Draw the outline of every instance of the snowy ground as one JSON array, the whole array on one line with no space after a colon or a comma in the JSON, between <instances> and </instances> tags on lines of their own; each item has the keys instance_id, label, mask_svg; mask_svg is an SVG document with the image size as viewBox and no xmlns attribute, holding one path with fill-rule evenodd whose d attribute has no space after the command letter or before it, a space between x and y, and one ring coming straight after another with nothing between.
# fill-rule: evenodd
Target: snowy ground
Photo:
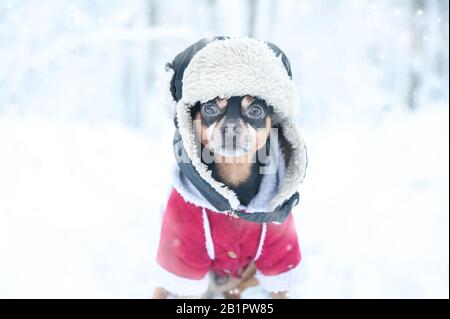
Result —
<instances>
[{"instance_id":1,"label":"snowy ground","mask_svg":"<svg viewBox=\"0 0 450 319\"><path fill-rule=\"evenodd\" d=\"M152 271L158 237L160 213L170 186L170 169L172 161L170 130L154 134L131 131L119 126L90 126L47 119L0 117L0 297L90 297L147 298L153 292ZM375 122L345 123L323 126L303 133L309 148L309 171L301 191L302 201L295 214L304 256L303 284L293 293L293 297L303 298L424 297L449 297L449 145L448 107L441 106L410 114L392 114ZM258 289L247 292L246 297L264 297Z\"/></svg>"}]
</instances>

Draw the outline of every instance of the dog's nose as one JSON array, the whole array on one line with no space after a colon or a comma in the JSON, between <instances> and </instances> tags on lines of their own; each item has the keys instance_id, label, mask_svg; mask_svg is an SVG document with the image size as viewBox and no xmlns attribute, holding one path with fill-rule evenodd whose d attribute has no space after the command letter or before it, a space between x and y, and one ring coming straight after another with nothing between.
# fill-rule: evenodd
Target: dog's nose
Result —
<instances>
[{"instance_id":1,"label":"dog's nose","mask_svg":"<svg viewBox=\"0 0 450 319\"><path fill-rule=\"evenodd\" d=\"M232 123L234 124L228 124L222 127L221 130L222 135L224 135L232 133L236 135L241 134L243 130L242 129L240 126L241 125L236 124Z\"/></svg>"},{"instance_id":2,"label":"dog's nose","mask_svg":"<svg viewBox=\"0 0 450 319\"><path fill-rule=\"evenodd\" d=\"M240 125L235 125L233 128L233 132L236 134L241 134L242 132L242 127L241 129Z\"/></svg>"}]
</instances>

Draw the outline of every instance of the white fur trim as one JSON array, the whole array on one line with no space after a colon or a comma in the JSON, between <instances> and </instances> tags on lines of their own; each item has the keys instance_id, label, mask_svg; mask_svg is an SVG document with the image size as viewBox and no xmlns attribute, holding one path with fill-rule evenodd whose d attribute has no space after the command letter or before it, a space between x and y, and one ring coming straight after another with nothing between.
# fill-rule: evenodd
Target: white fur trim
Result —
<instances>
[{"instance_id":1,"label":"white fur trim","mask_svg":"<svg viewBox=\"0 0 450 319\"><path fill-rule=\"evenodd\" d=\"M181 296L185 296L200 295L207 291L209 283L209 277L207 273L201 280L196 280L180 277L174 274L169 272L160 266L158 265L155 270L154 277L154 282L157 287L162 287L167 290L171 293Z\"/></svg>"},{"instance_id":2,"label":"white fur trim","mask_svg":"<svg viewBox=\"0 0 450 319\"><path fill-rule=\"evenodd\" d=\"M185 103L192 105L199 101L205 102L217 97L224 97L252 95L263 99L277 110L282 111L286 116L291 118L295 116L295 87L282 62L281 55L277 57L274 51L264 42L249 38L232 38L211 42L194 55L183 75L183 99Z\"/></svg>"},{"instance_id":3,"label":"white fur trim","mask_svg":"<svg viewBox=\"0 0 450 319\"><path fill-rule=\"evenodd\" d=\"M202 208L206 208L213 211L217 212L216 208L211 205L192 184L182 173L177 164L173 170L173 186L182 197L184 201L192 204L198 207ZM225 211L221 213L229 213Z\"/></svg>"},{"instance_id":4,"label":"white fur trim","mask_svg":"<svg viewBox=\"0 0 450 319\"><path fill-rule=\"evenodd\" d=\"M283 118L280 122L283 129L283 135L291 145L292 149L292 153L284 175L284 180L276 196L271 200L271 207L274 208L278 206L293 195L297 190L298 186L302 183L306 173L307 159L307 153L305 144L294 124L289 118Z\"/></svg>"},{"instance_id":5,"label":"white fur trim","mask_svg":"<svg viewBox=\"0 0 450 319\"><path fill-rule=\"evenodd\" d=\"M301 268L298 264L297 267L291 269L283 273L277 275L269 276L264 275L257 270L256 277L260 283L261 287L267 291L274 292L278 292L289 291L300 283L302 279L301 276Z\"/></svg>"},{"instance_id":6,"label":"white fur trim","mask_svg":"<svg viewBox=\"0 0 450 319\"><path fill-rule=\"evenodd\" d=\"M203 224L205 237L205 244L208 256L212 260L216 259L215 258L215 254L214 245L211 232L209 221L205 208L203 208L202 211Z\"/></svg>"},{"instance_id":7,"label":"white fur trim","mask_svg":"<svg viewBox=\"0 0 450 319\"><path fill-rule=\"evenodd\" d=\"M266 236L267 230L267 226L265 222L262 226L261 236L260 239L256 255L255 256L254 261L258 260L262 253L263 248Z\"/></svg>"}]
</instances>

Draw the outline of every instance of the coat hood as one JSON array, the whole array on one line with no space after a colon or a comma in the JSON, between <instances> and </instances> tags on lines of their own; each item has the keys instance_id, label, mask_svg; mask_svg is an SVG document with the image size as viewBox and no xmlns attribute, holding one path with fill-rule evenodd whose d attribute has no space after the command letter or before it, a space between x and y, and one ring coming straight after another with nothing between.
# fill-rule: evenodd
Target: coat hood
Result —
<instances>
[{"instance_id":1,"label":"coat hood","mask_svg":"<svg viewBox=\"0 0 450 319\"><path fill-rule=\"evenodd\" d=\"M223 98L248 95L258 97L273 107L273 126L278 129L278 142L282 160L277 164L285 166L283 179L280 183L267 208L267 212L272 212L289 204L285 209L292 207L298 199L297 188L304 178L307 164L306 148L293 121L298 108L298 100L289 62L285 54L273 44L249 38L214 37L200 40L176 56L174 60L166 65L169 81L168 101L177 129L174 141L176 158L181 170L212 204L219 211L240 209L240 203L235 193L225 185L212 178L211 173L200 157L200 150L196 142L190 108L199 102L203 103L218 97Z\"/></svg>"}]
</instances>

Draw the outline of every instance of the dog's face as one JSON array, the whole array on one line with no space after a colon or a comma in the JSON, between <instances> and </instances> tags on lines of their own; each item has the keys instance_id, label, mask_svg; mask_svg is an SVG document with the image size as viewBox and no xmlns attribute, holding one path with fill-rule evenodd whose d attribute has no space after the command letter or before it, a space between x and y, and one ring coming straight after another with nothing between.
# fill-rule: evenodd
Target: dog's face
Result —
<instances>
[{"instance_id":1,"label":"dog's face","mask_svg":"<svg viewBox=\"0 0 450 319\"><path fill-rule=\"evenodd\" d=\"M203 145L215 154L225 157L238 157L246 155L252 155L265 145L272 125L272 107L268 106L263 100L249 96L233 97L227 99L223 99L217 98L196 106L193 110L194 128L197 136Z\"/></svg>"}]
</instances>

